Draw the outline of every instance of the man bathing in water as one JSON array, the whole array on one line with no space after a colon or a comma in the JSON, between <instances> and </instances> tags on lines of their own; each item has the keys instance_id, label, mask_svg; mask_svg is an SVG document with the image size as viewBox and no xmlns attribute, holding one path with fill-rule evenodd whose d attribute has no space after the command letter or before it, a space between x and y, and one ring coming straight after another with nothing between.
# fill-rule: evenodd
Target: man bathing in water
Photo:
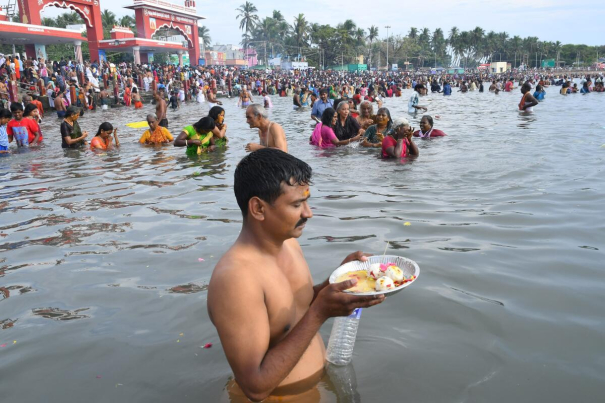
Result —
<instances>
[{"instance_id":1,"label":"man bathing in water","mask_svg":"<svg viewBox=\"0 0 605 403\"><path fill-rule=\"evenodd\" d=\"M526 112L528 113L533 112L533 107L539 104L535 97L531 93L531 85L526 82L521 88L521 92L523 96L519 104L519 110L522 112Z\"/></svg>"},{"instance_id":2,"label":"man bathing in water","mask_svg":"<svg viewBox=\"0 0 605 403\"><path fill-rule=\"evenodd\" d=\"M240 93L239 98L238 105L244 108L249 106L251 101L251 96L249 92L247 90L247 86L244 85L241 92Z\"/></svg>"},{"instance_id":3,"label":"man bathing in water","mask_svg":"<svg viewBox=\"0 0 605 403\"><path fill-rule=\"evenodd\" d=\"M309 206L311 169L306 163L279 150L261 149L245 157L236 167L234 185L235 195L243 216L243 227L235 243L219 261L213 272L208 291L208 311L211 320L216 327L228 361L234 373L235 381L227 385L230 401L237 397L260 401L274 396L280 401L286 396L309 391L322 375L325 362L325 348L318 330L329 317L348 316L356 308L373 306L383 302L384 296L357 296L341 292L355 284L356 279L331 285L326 281L314 286L303 252L296 239L302 235L305 224L313 215ZM343 262L366 259L360 251L348 256Z\"/></svg>"},{"instance_id":4,"label":"man bathing in water","mask_svg":"<svg viewBox=\"0 0 605 403\"><path fill-rule=\"evenodd\" d=\"M158 125L167 129L168 127L168 121L166 116L167 106L166 102L163 96L163 93L157 90L154 94L154 98L156 102L156 116L159 121Z\"/></svg>"},{"instance_id":5,"label":"man bathing in water","mask_svg":"<svg viewBox=\"0 0 605 403\"><path fill-rule=\"evenodd\" d=\"M251 128L258 128L260 143L248 143L245 147L246 151L251 152L264 148L276 148L288 153L286 137L284 130L278 123L272 122L268 119L268 114L265 108L258 104L251 104L246 110L246 120L250 127Z\"/></svg>"}]
</instances>

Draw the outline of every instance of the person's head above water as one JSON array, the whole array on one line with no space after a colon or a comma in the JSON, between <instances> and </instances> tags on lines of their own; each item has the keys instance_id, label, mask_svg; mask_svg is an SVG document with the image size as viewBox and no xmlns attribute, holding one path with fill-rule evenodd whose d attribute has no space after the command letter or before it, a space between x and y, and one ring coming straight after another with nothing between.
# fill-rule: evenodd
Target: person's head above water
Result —
<instances>
[{"instance_id":1,"label":"person's head above water","mask_svg":"<svg viewBox=\"0 0 605 403\"><path fill-rule=\"evenodd\" d=\"M248 106L245 114L247 123L249 124L250 128L258 128L260 125L262 120L268 119L268 113L266 109L262 105L258 104L253 104Z\"/></svg>"},{"instance_id":2,"label":"person's head above water","mask_svg":"<svg viewBox=\"0 0 605 403\"><path fill-rule=\"evenodd\" d=\"M236 168L234 178L234 190L236 199L244 218L244 226L253 222L260 224L269 231L276 233L281 237L291 238L300 236L302 232L302 225L313 215L306 202L309 197L309 185L311 184L312 170L308 164L280 150L269 148L263 148L248 155L242 159Z\"/></svg>"},{"instance_id":3,"label":"person's head above water","mask_svg":"<svg viewBox=\"0 0 605 403\"><path fill-rule=\"evenodd\" d=\"M218 106L214 106L208 111L208 116L215 120L216 123L221 124L224 119L225 113L224 109L222 107Z\"/></svg>"},{"instance_id":4,"label":"person's head above water","mask_svg":"<svg viewBox=\"0 0 605 403\"><path fill-rule=\"evenodd\" d=\"M321 119L322 124L331 127L333 127L335 122L336 112L333 108L326 108L323 113Z\"/></svg>"},{"instance_id":5,"label":"person's head above water","mask_svg":"<svg viewBox=\"0 0 605 403\"><path fill-rule=\"evenodd\" d=\"M216 124L214 120L211 117L207 116L202 118L197 122L192 125L198 134L205 134L211 131L215 128Z\"/></svg>"},{"instance_id":6,"label":"person's head above water","mask_svg":"<svg viewBox=\"0 0 605 403\"><path fill-rule=\"evenodd\" d=\"M433 128L434 124L433 118L429 115L423 115L421 119L420 124L420 128L423 132L427 132Z\"/></svg>"}]
</instances>

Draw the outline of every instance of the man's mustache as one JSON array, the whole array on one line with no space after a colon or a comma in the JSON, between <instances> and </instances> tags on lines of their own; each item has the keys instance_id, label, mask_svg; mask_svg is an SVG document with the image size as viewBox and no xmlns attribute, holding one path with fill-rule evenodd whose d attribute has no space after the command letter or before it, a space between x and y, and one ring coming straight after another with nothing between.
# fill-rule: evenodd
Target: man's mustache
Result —
<instances>
[{"instance_id":1,"label":"man's mustache","mask_svg":"<svg viewBox=\"0 0 605 403\"><path fill-rule=\"evenodd\" d=\"M302 219L297 223L295 227L298 227L306 223L308 219L304 218Z\"/></svg>"}]
</instances>

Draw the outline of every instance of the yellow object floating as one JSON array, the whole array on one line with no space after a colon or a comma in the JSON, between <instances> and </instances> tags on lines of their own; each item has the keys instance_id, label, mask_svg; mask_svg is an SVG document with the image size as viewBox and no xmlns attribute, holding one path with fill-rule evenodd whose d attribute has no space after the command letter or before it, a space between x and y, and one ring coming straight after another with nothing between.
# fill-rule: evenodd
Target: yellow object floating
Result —
<instances>
[{"instance_id":1,"label":"yellow object floating","mask_svg":"<svg viewBox=\"0 0 605 403\"><path fill-rule=\"evenodd\" d=\"M406 222L405 221L404 226L411 226L411 223L410 222Z\"/></svg>"},{"instance_id":2,"label":"yellow object floating","mask_svg":"<svg viewBox=\"0 0 605 403\"><path fill-rule=\"evenodd\" d=\"M145 128L149 127L147 121L143 121L139 122L134 122L126 124L126 126L136 129Z\"/></svg>"}]
</instances>

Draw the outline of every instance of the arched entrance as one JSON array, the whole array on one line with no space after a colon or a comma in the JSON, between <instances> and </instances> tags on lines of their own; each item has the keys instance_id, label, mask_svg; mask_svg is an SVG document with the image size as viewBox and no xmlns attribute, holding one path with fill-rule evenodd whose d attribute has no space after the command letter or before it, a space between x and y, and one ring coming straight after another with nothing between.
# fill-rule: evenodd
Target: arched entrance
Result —
<instances>
[{"instance_id":1,"label":"arched entrance","mask_svg":"<svg viewBox=\"0 0 605 403\"><path fill-rule=\"evenodd\" d=\"M179 31L187 39L189 58L191 63L197 66L200 55L197 20L205 18L196 14L195 0L185 0L184 6L156 0L135 0L134 5L125 7L131 9L135 10L135 16L137 28L137 35L141 38L151 39L156 32L163 27Z\"/></svg>"},{"instance_id":2,"label":"arched entrance","mask_svg":"<svg viewBox=\"0 0 605 403\"><path fill-rule=\"evenodd\" d=\"M84 20L87 30L87 37L89 44L90 56L93 61L99 59L99 41L103 39L103 31L100 6L98 0L66 0L62 1L52 0L19 0L19 17L22 22L37 25L41 25L41 11L47 7L55 7L74 10ZM35 57L35 48L33 44L26 46L27 55ZM81 53L80 42L75 42L76 54Z\"/></svg>"}]
</instances>

